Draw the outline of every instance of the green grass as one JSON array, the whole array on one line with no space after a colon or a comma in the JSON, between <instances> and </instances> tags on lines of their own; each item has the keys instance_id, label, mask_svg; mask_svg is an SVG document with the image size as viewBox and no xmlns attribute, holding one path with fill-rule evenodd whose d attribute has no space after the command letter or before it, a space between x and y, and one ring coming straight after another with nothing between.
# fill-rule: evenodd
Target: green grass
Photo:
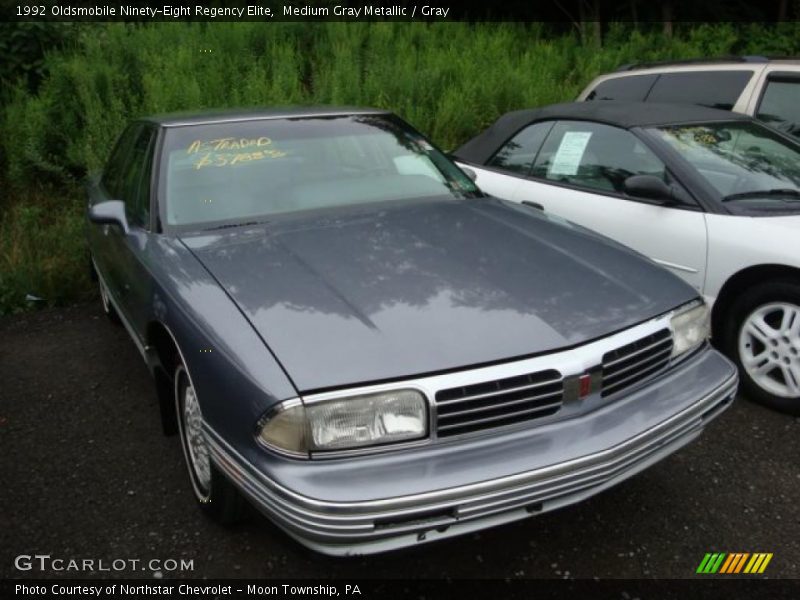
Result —
<instances>
[{"instance_id":1,"label":"green grass","mask_svg":"<svg viewBox=\"0 0 800 600\"><path fill-rule=\"evenodd\" d=\"M669 40L656 31L645 33L620 25L609 28L602 47L581 44L575 34L553 36L542 24L488 23L176 23L146 24L84 24L71 39L67 47L46 55L43 80L34 96L23 82L3 95L8 99L0 114L0 156L4 162L6 198L0 197L0 314L26 308L25 294L31 293L57 304L86 296L87 284L80 214L83 201L77 184L90 172L100 169L112 144L127 121L143 114L219 107L306 104L347 104L388 108L401 115L447 150L472 137L507 110L571 100L596 75L628 62L731 54L800 54L800 24L790 23L771 28L758 25L691 25Z\"/></svg>"},{"instance_id":2,"label":"green grass","mask_svg":"<svg viewBox=\"0 0 800 600\"><path fill-rule=\"evenodd\" d=\"M24 201L11 202L5 208L0 225L0 314L9 314L32 308L62 304L90 297L93 292L88 275L88 258L84 242L84 224L82 211L73 191L67 197L51 193L30 192ZM28 293L39 300L27 300Z\"/></svg>"}]
</instances>

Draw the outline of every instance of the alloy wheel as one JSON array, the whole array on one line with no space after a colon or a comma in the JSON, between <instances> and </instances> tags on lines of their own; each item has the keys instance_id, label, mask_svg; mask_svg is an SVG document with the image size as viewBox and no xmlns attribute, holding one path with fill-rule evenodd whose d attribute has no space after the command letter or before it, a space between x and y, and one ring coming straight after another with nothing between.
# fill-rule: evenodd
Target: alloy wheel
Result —
<instances>
[{"instance_id":1,"label":"alloy wheel","mask_svg":"<svg viewBox=\"0 0 800 600\"><path fill-rule=\"evenodd\" d=\"M800 306L787 302L774 302L757 307L744 321L740 330L738 343L741 362L753 382L768 392L784 398L800 398Z\"/></svg>"}]
</instances>

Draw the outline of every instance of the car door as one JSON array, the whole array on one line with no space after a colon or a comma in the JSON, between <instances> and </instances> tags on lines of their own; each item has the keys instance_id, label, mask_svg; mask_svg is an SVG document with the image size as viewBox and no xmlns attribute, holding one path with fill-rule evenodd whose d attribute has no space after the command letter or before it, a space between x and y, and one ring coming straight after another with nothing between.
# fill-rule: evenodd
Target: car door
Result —
<instances>
[{"instance_id":1,"label":"car door","mask_svg":"<svg viewBox=\"0 0 800 600\"><path fill-rule=\"evenodd\" d=\"M128 159L132 146L142 127L142 123L134 123L127 128L119 138L105 166L101 178L90 184L88 189L90 205L97 204L105 201L121 199L123 179L128 163ZM106 287L115 304L119 304L120 285L119 245L114 242L116 236L115 231L120 227L111 224L97 225L90 224L88 232L89 242L94 263L103 285Z\"/></svg>"},{"instance_id":2,"label":"car door","mask_svg":"<svg viewBox=\"0 0 800 600\"><path fill-rule=\"evenodd\" d=\"M674 177L661 159L641 140L629 131L608 125L584 121L559 121L552 124L526 178L519 179L510 196L513 201L535 203L550 212L596 231L634 249L674 272L702 293L704 287L707 252L707 230L704 212ZM624 180L631 175L654 175L670 185L682 202L677 206L666 206L629 196L624 193Z\"/></svg>"},{"instance_id":3,"label":"car door","mask_svg":"<svg viewBox=\"0 0 800 600\"><path fill-rule=\"evenodd\" d=\"M127 233L120 228L115 228L109 236L113 248L112 252L117 258L116 264L120 307L131 326L139 336L143 335L149 313L148 304L152 291L150 274L146 267L146 257L151 235L150 228L150 217L154 152L156 137L156 128L149 124L142 124L131 146L123 173L120 189L121 195L120 199L124 202L128 229Z\"/></svg>"}]
</instances>

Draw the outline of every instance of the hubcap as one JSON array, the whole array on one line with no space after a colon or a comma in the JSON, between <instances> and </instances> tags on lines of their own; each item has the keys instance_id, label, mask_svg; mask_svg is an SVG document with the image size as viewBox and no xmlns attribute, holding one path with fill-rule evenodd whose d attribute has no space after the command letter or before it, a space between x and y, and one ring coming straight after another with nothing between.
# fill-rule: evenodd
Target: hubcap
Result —
<instances>
[{"instance_id":1,"label":"hubcap","mask_svg":"<svg viewBox=\"0 0 800 600\"><path fill-rule=\"evenodd\" d=\"M198 486L203 493L207 494L210 489L211 477L210 461L208 449L202 429L202 416L195 392L191 385L187 385L184 392L183 405L183 417L185 441L190 465L195 475Z\"/></svg>"},{"instance_id":2,"label":"hubcap","mask_svg":"<svg viewBox=\"0 0 800 600\"><path fill-rule=\"evenodd\" d=\"M764 305L758 308L745 319L739 335L739 353L743 367L756 384L768 392L781 397L796 398L800 397L800 306L784 302L777 302Z\"/></svg>"}]
</instances>

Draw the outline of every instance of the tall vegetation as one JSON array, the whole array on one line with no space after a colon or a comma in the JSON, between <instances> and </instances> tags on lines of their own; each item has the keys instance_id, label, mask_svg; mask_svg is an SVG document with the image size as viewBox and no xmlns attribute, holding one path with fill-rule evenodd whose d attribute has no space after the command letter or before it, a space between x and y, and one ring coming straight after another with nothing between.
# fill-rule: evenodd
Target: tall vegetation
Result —
<instances>
[{"instance_id":1,"label":"tall vegetation","mask_svg":"<svg viewBox=\"0 0 800 600\"><path fill-rule=\"evenodd\" d=\"M70 33L69 42L45 55L34 91L25 78L6 88L0 119L0 154L5 162L0 199L0 313L25 307L27 292L44 298L47 303L70 302L88 289L80 223L82 201L77 184L102 165L115 138L129 119L146 114L217 107L301 104L342 104L383 107L397 112L447 150L463 142L508 110L570 100L596 75L629 62L731 54L791 54L800 51L800 25L792 23L773 26L717 24L688 26L669 38L658 31L642 32L626 24L607 27L602 47L582 43L577 33L553 35L546 25L503 23L192 23L180 22L149 24L86 24Z\"/></svg>"}]
</instances>

